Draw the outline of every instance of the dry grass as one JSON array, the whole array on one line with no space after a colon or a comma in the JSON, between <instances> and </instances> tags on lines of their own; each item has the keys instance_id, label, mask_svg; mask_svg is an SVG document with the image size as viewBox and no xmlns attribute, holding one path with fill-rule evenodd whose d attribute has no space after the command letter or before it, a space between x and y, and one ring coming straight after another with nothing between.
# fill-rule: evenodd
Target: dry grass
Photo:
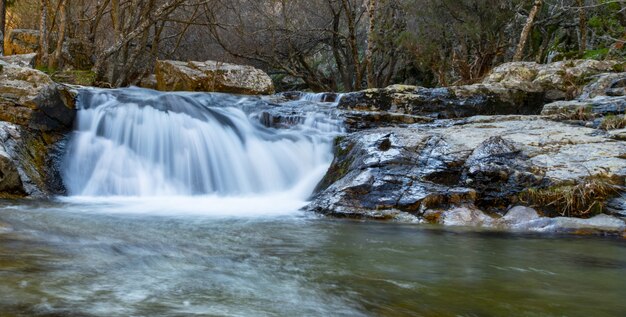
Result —
<instances>
[{"instance_id":1,"label":"dry grass","mask_svg":"<svg viewBox=\"0 0 626 317\"><path fill-rule=\"evenodd\" d=\"M626 115L621 115L617 116L613 115L609 115L604 118L600 125L600 128L606 130L613 130L626 128Z\"/></svg>"},{"instance_id":2,"label":"dry grass","mask_svg":"<svg viewBox=\"0 0 626 317\"><path fill-rule=\"evenodd\" d=\"M564 111L563 113L558 114L558 118L561 120L585 121L590 121L595 119L595 116L593 112L591 107L584 107L580 106L576 110L572 112L568 111Z\"/></svg>"},{"instance_id":3,"label":"dry grass","mask_svg":"<svg viewBox=\"0 0 626 317\"><path fill-rule=\"evenodd\" d=\"M521 201L528 204L546 209L550 211L554 211L560 215L572 217L585 217L601 213L604 209L607 200L619 194L621 187L613 180L608 177L600 175L598 176L589 177L575 185L566 184L553 186L548 188L534 188L528 189L521 194Z\"/></svg>"}]
</instances>

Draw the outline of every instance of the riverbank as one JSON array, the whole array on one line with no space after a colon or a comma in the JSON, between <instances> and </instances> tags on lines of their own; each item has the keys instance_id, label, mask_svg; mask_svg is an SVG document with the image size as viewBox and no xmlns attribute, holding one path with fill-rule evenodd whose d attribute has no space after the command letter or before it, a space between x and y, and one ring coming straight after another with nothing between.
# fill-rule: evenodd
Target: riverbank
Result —
<instances>
[{"instance_id":1,"label":"riverbank","mask_svg":"<svg viewBox=\"0 0 626 317\"><path fill-rule=\"evenodd\" d=\"M159 93L140 89L80 92L76 87L53 82L46 74L14 62L2 62L0 85L3 114L0 130L2 136L0 194L7 198L25 197L42 198L67 194L68 180L63 170L91 170L97 167L81 168L81 158L102 155L102 150L87 149L87 154L68 161L66 145L74 130L77 95L91 103L101 97L102 104L123 100L95 112L110 115L123 104L127 107L142 104L135 112L133 122L143 122L144 108L156 109L150 114L161 121L178 114L185 125L208 126L217 130L235 128L236 133L226 132L233 144L242 141L242 156L250 154L243 140L259 138L260 143L268 141L267 132L282 139L281 151L292 152L287 143L294 138L307 144L306 128L317 133L343 133L335 141L330 168L313 193L307 210L333 217L403 221L509 230L625 235L626 140L624 136L626 104L626 75L623 63L615 61L584 61L580 60L543 65L532 63L510 63L498 67L480 84L432 89L408 86L395 86L340 95L332 94L311 96L293 93L264 96L239 96L211 98L201 94L193 95ZM161 179L180 179L182 183L167 184L170 193L208 194L216 187L228 191L234 190L228 175L222 175L217 186L214 179L194 180L193 175L169 175L180 166L189 165L209 176L214 166L181 163L185 158L178 158L163 170ZM104 120L100 129L110 124L108 133L95 129L103 116L98 115L94 124L82 128L92 132L95 145L106 137L129 149L117 149L134 160L135 154L148 156L155 151L171 152L173 148L160 148L168 142L156 142L154 149L142 147L122 137L114 127L121 123ZM248 169L257 173L239 177L238 184L254 192L269 188L275 175L267 175L250 160ZM125 177L142 170L150 177L147 166L161 166L161 157L147 165L138 160L135 168L117 164L106 170ZM142 189L125 183L124 193L159 193L159 189L139 179ZM120 184L94 183L90 188L96 195L106 188L108 194L116 194ZM241 107L233 113L203 109L218 100L224 106ZM128 133L162 130L136 130L131 121L120 126ZM207 150L205 157L230 152L225 144L219 151ZM70 194L83 193L82 180L74 183ZM168 123L166 134L173 137L181 127ZM283 184L296 184L293 173L283 175ZM321 157L313 166L325 165L326 154L311 150ZM198 88L179 76L177 86ZM248 85L249 81L238 81L234 72L228 82ZM277 151L270 151L263 156L269 159ZM303 169L293 160L293 170ZM104 175L97 181L114 178ZM186 148L196 146L192 139ZM125 120L121 114L114 120ZM324 143L320 149L332 147ZM99 108L97 103L86 107ZM260 133L254 129L268 129Z\"/></svg>"}]
</instances>

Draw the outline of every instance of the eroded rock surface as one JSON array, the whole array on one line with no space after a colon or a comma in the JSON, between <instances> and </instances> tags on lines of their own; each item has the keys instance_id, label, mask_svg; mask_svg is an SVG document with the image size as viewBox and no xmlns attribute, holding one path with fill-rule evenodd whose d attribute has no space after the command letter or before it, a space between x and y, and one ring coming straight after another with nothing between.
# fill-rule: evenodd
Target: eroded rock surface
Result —
<instances>
[{"instance_id":1,"label":"eroded rock surface","mask_svg":"<svg viewBox=\"0 0 626 317\"><path fill-rule=\"evenodd\" d=\"M488 224L491 220L476 212L457 217L435 213L431 210L450 210L461 208L486 211L491 215L501 215L520 201L519 194L527 188L543 188L558 184L578 182L592 175L602 175L625 182L626 174L626 142L611 139L607 134L591 128L550 121L537 116L479 116L443 124L418 124L405 128L383 128L361 131L338 140L335 148L336 157L308 208L320 213L343 217L387 219L397 217L399 213L409 213L431 222L460 223L467 217L469 223Z\"/></svg>"},{"instance_id":2,"label":"eroded rock surface","mask_svg":"<svg viewBox=\"0 0 626 317\"><path fill-rule=\"evenodd\" d=\"M8 32L4 45L5 55L28 54L32 53L36 53L39 45L39 30L21 29L13 29Z\"/></svg>"},{"instance_id":3,"label":"eroded rock surface","mask_svg":"<svg viewBox=\"0 0 626 317\"><path fill-rule=\"evenodd\" d=\"M157 89L163 91L189 91L218 92L238 94L259 95L266 95L271 94L275 91L270 77L264 72L251 66L237 65L212 61L200 62L194 61L186 62L178 61L162 60L157 62L156 71Z\"/></svg>"}]
</instances>

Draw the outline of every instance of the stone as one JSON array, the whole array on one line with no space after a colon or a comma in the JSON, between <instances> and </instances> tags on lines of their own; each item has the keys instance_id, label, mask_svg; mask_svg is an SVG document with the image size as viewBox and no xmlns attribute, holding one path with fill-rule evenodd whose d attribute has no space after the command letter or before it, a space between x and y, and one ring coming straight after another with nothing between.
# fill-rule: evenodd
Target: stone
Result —
<instances>
[{"instance_id":1,"label":"stone","mask_svg":"<svg viewBox=\"0 0 626 317\"><path fill-rule=\"evenodd\" d=\"M515 206L508 211L499 221L505 224L509 227L514 228L525 224L529 222L541 218L535 209L524 206Z\"/></svg>"},{"instance_id":2,"label":"stone","mask_svg":"<svg viewBox=\"0 0 626 317\"><path fill-rule=\"evenodd\" d=\"M421 87L396 85L380 89L373 89L352 93L344 94L338 105L339 109L375 112L383 112L417 116L425 116L441 119L466 117L478 115L537 114L541 111L544 101L544 96L542 92L527 92L517 89L509 89L498 86L477 84L473 85L431 89Z\"/></svg>"},{"instance_id":3,"label":"stone","mask_svg":"<svg viewBox=\"0 0 626 317\"><path fill-rule=\"evenodd\" d=\"M547 104L543 108L541 115L563 115L566 117L582 112L582 115L591 115L595 117L600 116L624 114L626 111L626 96L611 97L605 96L597 96L591 99L584 99L565 101L559 101Z\"/></svg>"},{"instance_id":4,"label":"stone","mask_svg":"<svg viewBox=\"0 0 626 317\"><path fill-rule=\"evenodd\" d=\"M503 64L493 69L483 82L483 84L496 84L501 85L507 88L514 88L526 91L546 92L546 99L553 101L567 99L572 99L580 95L586 85L598 74L615 72L623 62L618 61L574 60L563 61L547 64L540 64L529 62L515 62Z\"/></svg>"},{"instance_id":5,"label":"stone","mask_svg":"<svg viewBox=\"0 0 626 317\"><path fill-rule=\"evenodd\" d=\"M479 116L442 124L415 124L405 128L380 128L360 131L338 139L335 145L335 158L325 176L320 183L307 209L324 214L358 218L392 218L399 211L413 215L424 216L425 211L434 209L447 210L462 206L474 208L497 214L506 212L509 205L519 204L519 194L527 188L536 187L540 188L566 183L576 183L592 175L605 175L614 179L626 179L626 142L614 140L594 129L545 120L538 116Z\"/></svg>"},{"instance_id":6,"label":"stone","mask_svg":"<svg viewBox=\"0 0 626 317\"><path fill-rule=\"evenodd\" d=\"M484 227L492 227L495 220L491 217L487 215L482 211L478 209L474 208L462 207L456 207L442 212L438 223L443 225L450 226L461 226Z\"/></svg>"},{"instance_id":7,"label":"stone","mask_svg":"<svg viewBox=\"0 0 626 317\"><path fill-rule=\"evenodd\" d=\"M75 93L68 87L54 83L50 77L43 72L30 68L4 64L0 73L0 120L43 131L67 131L72 128L75 115L75 107L74 103Z\"/></svg>"},{"instance_id":8,"label":"stone","mask_svg":"<svg viewBox=\"0 0 626 317\"><path fill-rule=\"evenodd\" d=\"M15 164L9 156L5 149L0 144L0 193L9 194L16 194L18 195L24 192L24 191L19 173Z\"/></svg>"},{"instance_id":9,"label":"stone","mask_svg":"<svg viewBox=\"0 0 626 317\"><path fill-rule=\"evenodd\" d=\"M156 90L157 88L157 79L156 75L152 74L151 74L147 76L143 78L142 78L139 84L139 87L143 88Z\"/></svg>"},{"instance_id":10,"label":"stone","mask_svg":"<svg viewBox=\"0 0 626 317\"><path fill-rule=\"evenodd\" d=\"M8 32L6 37L4 45L4 49L5 55L10 55L25 54L36 53L38 49L39 45L39 30L21 29L13 29Z\"/></svg>"},{"instance_id":11,"label":"stone","mask_svg":"<svg viewBox=\"0 0 626 317\"><path fill-rule=\"evenodd\" d=\"M8 64L17 66L24 67L34 68L37 54L35 53L32 53L28 54L24 54L4 56L0 56L0 61L4 62Z\"/></svg>"},{"instance_id":12,"label":"stone","mask_svg":"<svg viewBox=\"0 0 626 317\"><path fill-rule=\"evenodd\" d=\"M218 92L238 94L259 95L268 95L274 93L274 88L271 78L264 72L251 66L247 66L224 63L213 61L200 62L192 61L188 62L164 60L161 60L156 62L156 69L157 89L163 91L191 91Z\"/></svg>"}]
</instances>

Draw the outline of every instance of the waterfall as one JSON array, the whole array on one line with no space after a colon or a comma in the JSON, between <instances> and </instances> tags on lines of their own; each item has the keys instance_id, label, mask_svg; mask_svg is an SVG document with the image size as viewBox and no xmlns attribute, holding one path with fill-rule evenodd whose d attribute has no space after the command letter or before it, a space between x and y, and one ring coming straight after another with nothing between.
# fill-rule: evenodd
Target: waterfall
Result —
<instances>
[{"instance_id":1,"label":"waterfall","mask_svg":"<svg viewBox=\"0 0 626 317\"><path fill-rule=\"evenodd\" d=\"M281 129L264 126L258 119L258 113L270 105L261 98L202 93L165 93L136 88L111 90L85 89L79 92L76 128L67 146L63 179L70 196L137 196L141 197L170 196L198 196L241 197L295 191L299 199L306 199L332 161L332 140L341 130L340 125L330 126L314 112L307 113L305 121L287 128Z\"/></svg>"}]
</instances>

